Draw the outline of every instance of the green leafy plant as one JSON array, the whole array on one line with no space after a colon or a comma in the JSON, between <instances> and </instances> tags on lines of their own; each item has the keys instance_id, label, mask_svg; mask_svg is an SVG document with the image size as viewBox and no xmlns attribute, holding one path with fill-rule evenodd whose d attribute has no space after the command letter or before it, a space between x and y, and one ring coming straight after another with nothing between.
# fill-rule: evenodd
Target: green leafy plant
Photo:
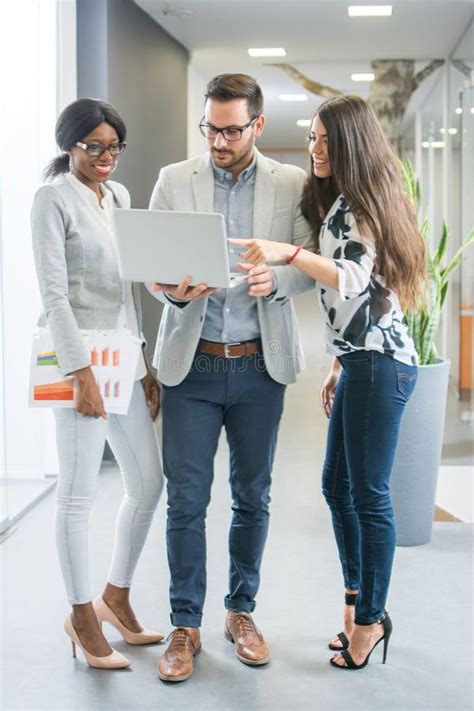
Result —
<instances>
[{"instance_id":1,"label":"green leafy plant","mask_svg":"<svg viewBox=\"0 0 474 711\"><path fill-rule=\"evenodd\" d=\"M428 241L429 225L428 220L425 216L420 226L420 231L425 241L427 249L427 279L425 303L421 304L418 309L406 311L405 318L411 335L414 341L420 365L435 364L437 357L436 340L439 328L441 313L447 294L450 276L460 266L463 252L474 240L474 229L470 231L451 259L447 257L449 230L444 222L441 236L434 250L431 254ZM401 164L406 190L418 215L420 201L420 189L419 184L410 161L406 161Z\"/></svg>"}]
</instances>

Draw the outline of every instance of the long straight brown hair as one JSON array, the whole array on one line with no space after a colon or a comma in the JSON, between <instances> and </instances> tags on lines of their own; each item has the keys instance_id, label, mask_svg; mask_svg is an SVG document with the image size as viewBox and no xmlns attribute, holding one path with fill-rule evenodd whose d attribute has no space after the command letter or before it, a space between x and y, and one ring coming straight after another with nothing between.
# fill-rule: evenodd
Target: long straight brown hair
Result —
<instances>
[{"instance_id":1,"label":"long straight brown hair","mask_svg":"<svg viewBox=\"0 0 474 711\"><path fill-rule=\"evenodd\" d=\"M312 228L317 249L319 250L319 232L324 219L337 196L343 194L363 234L368 231L375 241L376 251L375 271L384 277L387 287L396 292L404 308L414 308L422 301L426 271L426 259L425 244L418 227L416 215L404 188L399 161L386 137L372 108L360 97L347 95L331 99L323 103L315 113L324 125L327 134L329 159L332 173L329 178L318 178L314 175L312 158L310 172L306 181L301 202L302 211Z\"/></svg>"}]
</instances>

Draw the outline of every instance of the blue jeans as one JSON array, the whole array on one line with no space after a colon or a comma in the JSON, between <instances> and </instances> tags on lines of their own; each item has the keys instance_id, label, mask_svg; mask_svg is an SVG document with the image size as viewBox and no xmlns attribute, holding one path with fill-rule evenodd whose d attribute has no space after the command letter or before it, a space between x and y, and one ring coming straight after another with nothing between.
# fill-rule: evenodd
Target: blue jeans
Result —
<instances>
[{"instance_id":1,"label":"blue jeans","mask_svg":"<svg viewBox=\"0 0 474 711\"><path fill-rule=\"evenodd\" d=\"M233 515L229 535L229 592L225 599L225 607L230 610L251 612L255 606L255 597L260 583L260 567L268 531L271 476L279 424L283 408L285 386L274 381L267 373L263 357L258 355L232 359L198 353L185 380L175 387L163 386L162 401L163 423L163 461L168 493L167 544L171 581L170 585L171 623L176 626L200 627L206 589L206 550L205 527L206 510L210 500L214 469L214 459L221 430L225 426L230 454L230 479Z\"/></svg>"},{"instance_id":2,"label":"blue jeans","mask_svg":"<svg viewBox=\"0 0 474 711\"><path fill-rule=\"evenodd\" d=\"M343 369L336 390L329 426L326 455L323 472L323 492L331 511L334 531L342 567L345 587L359 591L355 612L355 624L366 625L376 622L384 613L396 543L395 522L390 493L390 478L398 439L400 424L405 406L415 387L418 367L404 364L387 355L372 351L358 351L339 357Z\"/></svg>"}]
</instances>

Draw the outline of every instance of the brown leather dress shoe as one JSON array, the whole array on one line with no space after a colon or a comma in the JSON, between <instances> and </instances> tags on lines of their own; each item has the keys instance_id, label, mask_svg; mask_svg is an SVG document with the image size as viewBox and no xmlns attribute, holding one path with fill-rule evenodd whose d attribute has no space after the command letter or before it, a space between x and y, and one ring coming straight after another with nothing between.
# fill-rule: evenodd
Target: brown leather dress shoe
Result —
<instances>
[{"instance_id":1,"label":"brown leather dress shoe","mask_svg":"<svg viewBox=\"0 0 474 711\"><path fill-rule=\"evenodd\" d=\"M193 669L193 658L201 650L200 635L199 628L181 627L177 627L168 637L169 644L167 649L159 661L158 670L159 678L165 681L176 682L183 681L191 676Z\"/></svg>"},{"instance_id":2,"label":"brown leather dress shoe","mask_svg":"<svg viewBox=\"0 0 474 711\"><path fill-rule=\"evenodd\" d=\"M238 612L228 611L225 628L225 637L235 644L235 652L238 659L242 662L249 665L262 665L268 663L270 657L269 646L256 626L250 614L245 612Z\"/></svg>"}]
</instances>

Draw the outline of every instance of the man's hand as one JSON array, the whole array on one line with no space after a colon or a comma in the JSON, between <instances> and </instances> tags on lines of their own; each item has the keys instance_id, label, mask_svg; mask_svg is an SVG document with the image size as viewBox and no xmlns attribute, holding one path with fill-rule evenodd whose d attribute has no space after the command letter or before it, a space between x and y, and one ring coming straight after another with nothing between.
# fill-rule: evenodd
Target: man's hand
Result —
<instances>
[{"instance_id":1,"label":"man's hand","mask_svg":"<svg viewBox=\"0 0 474 711\"><path fill-rule=\"evenodd\" d=\"M250 286L249 291L249 296L260 297L269 296L273 290L273 273L266 263L255 266L250 263L237 263L237 267L248 274L247 278L247 282Z\"/></svg>"},{"instance_id":2,"label":"man's hand","mask_svg":"<svg viewBox=\"0 0 474 711\"><path fill-rule=\"evenodd\" d=\"M204 284L199 284L190 288L191 276L185 276L178 285L154 283L151 287L152 291L160 292L164 292L172 298L181 301L187 302L205 298L219 290L216 288L211 288Z\"/></svg>"}]
</instances>

